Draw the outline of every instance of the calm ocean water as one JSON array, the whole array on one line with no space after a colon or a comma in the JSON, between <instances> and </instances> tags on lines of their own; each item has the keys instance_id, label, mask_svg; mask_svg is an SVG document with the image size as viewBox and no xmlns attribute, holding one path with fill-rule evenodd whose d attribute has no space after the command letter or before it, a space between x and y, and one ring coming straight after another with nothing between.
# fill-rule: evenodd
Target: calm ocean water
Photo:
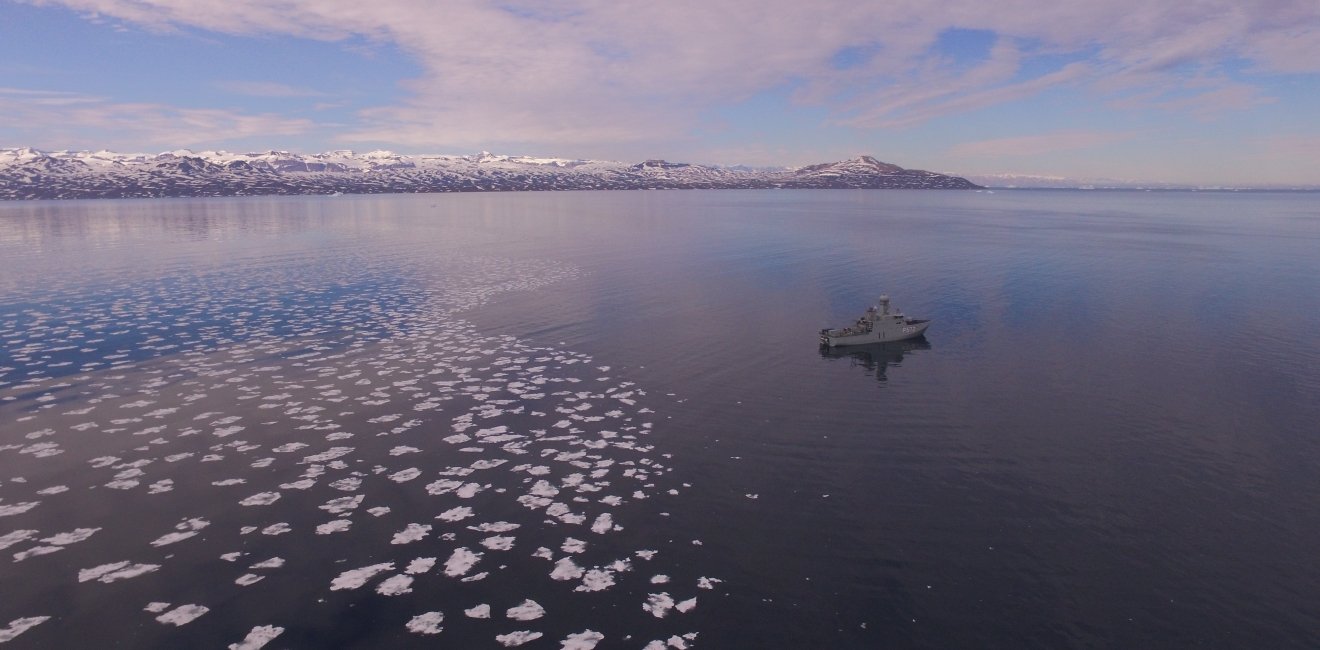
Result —
<instances>
[{"instance_id":1,"label":"calm ocean water","mask_svg":"<svg viewBox=\"0 0 1320 650\"><path fill-rule=\"evenodd\" d=\"M699 191L0 203L0 638L13 647L185 647L270 642L267 647L804 648L1316 647L1320 623L1320 205L1315 194L1082 192ZM935 321L923 342L823 354L815 331L853 321L882 291L907 313Z\"/></svg>"}]
</instances>

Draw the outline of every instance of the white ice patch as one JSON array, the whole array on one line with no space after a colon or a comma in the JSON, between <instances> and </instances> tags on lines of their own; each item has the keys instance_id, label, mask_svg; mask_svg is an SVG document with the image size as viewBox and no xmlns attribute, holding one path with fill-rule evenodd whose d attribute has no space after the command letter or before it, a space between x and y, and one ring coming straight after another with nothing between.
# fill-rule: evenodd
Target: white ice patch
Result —
<instances>
[{"instance_id":1,"label":"white ice patch","mask_svg":"<svg viewBox=\"0 0 1320 650\"><path fill-rule=\"evenodd\" d=\"M246 498L240 501L240 505L249 506L264 506L269 505L280 499L281 495L277 492L262 492Z\"/></svg>"},{"instance_id":2,"label":"white ice patch","mask_svg":"<svg viewBox=\"0 0 1320 650\"><path fill-rule=\"evenodd\" d=\"M191 622L209 611L209 608L201 605L189 604L185 604L156 617L157 621L163 624L171 624L177 626L181 626Z\"/></svg>"},{"instance_id":3,"label":"white ice patch","mask_svg":"<svg viewBox=\"0 0 1320 650\"><path fill-rule=\"evenodd\" d=\"M157 614L163 612L169 608L170 603L156 601L150 603L144 607L144 611Z\"/></svg>"},{"instance_id":4,"label":"white ice patch","mask_svg":"<svg viewBox=\"0 0 1320 650\"><path fill-rule=\"evenodd\" d=\"M20 502L20 503L5 505L0 505L0 517L5 516L10 516L24 513L40 504L40 502Z\"/></svg>"},{"instance_id":5,"label":"white ice patch","mask_svg":"<svg viewBox=\"0 0 1320 650\"><path fill-rule=\"evenodd\" d=\"M588 629L580 633L570 634L562 641L561 650L593 650L599 642L604 639L604 634L594 631Z\"/></svg>"},{"instance_id":6,"label":"white ice patch","mask_svg":"<svg viewBox=\"0 0 1320 650\"><path fill-rule=\"evenodd\" d=\"M471 618L480 619L490 619L491 609L489 604L480 604L472 608L464 610L465 615Z\"/></svg>"},{"instance_id":7,"label":"white ice patch","mask_svg":"<svg viewBox=\"0 0 1320 650\"><path fill-rule=\"evenodd\" d=\"M410 593L413 580L412 576L402 575L395 575L383 581L376 589L377 593L387 596L395 596Z\"/></svg>"},{"instance_id":8,"label":"white ice patch","mask_svg":"<svg viewBox=\"0 0 1320 650\"><path fill-rule=\"evenodd\" d=\"M433 557L421 557L412 560L404 571L409 574L419 574L427 572L431 570L437 562L437 558Z\"/></svg>"},{"instance_id":9,"label":"white ice patch","mask_svg":"<svg viewBox=\"0 0 1320 650\"><path fill-rule=\"evenodd\" d=\"M255 626L241 642L227 645L229 650L259 650L265 646L284 632L284 628L270 625Z\"/></svg>"},{"instance_id":10,"label":"white ice patch","mask_svg":"<svg viewBox=\"0 0 1320 650\"><path fill-rule=\"evenodd\" d=\"M441 624L444 618L442 612L428 612L413 617L405 626L411 632L419 634L437 634L442 631Z\"/></svg>"},{"instance_id":11,"label":"white ice patch","mask_svg":"<svg viewBox=\"0 0 1320 650\"><path fill-rule=\"evenodd\" d=\"M596 518L591 527L592 532L599 534L603 534L614 529L614 526L611 513L602 513Z\"/></svg>"},{"instance_id":12,"label":"white ice patch","mask_svg":"<svg viewBox=\"0 0 1320 650\"><path fill-rule=\"evenodd\" d=\"M347 531L351 525L351 520L345 519L339 519L316 526L316 534L321 535L326 535L334 533Z\"/></svg>"},{"instance_id":13,"label":"white ice patch","mask_svg":"<svg viewBox=\"0 0 1320 650\"><path fill-rule=\"evenodd\" d=\"M12 640L28 630L50 619L50 616L38 616L21 618L11 621L8 626L0 630L0 643L8 642Z\"/></svg>"},{"instance_id":14,"label":"white ice patch","mask_svg":"<svg viewBox=\"0 0 1320 650\"><path fill-rule=\"evenodd\" d=\"M506 617L515 620L523 621L534 620L542 617L545 613L545 609L538 603L530 599L526 599L520 604L514 607L509 608L506 612Z\"/></svg>"},{"instance_id":15,"label":"white ice patch","mask_svg":"<svg viewBox=\"0 0 1320 650\"><path fill-rule=\"evenodd\" d=\"M78 578L79 582L86 582L90 580L97 580L105 583L109 583L124 579L128 579L158 570L161 565L149 564L131 564L127 561L118 562L102 565L89 569L80 569Z\"/></svg>"},{"instance_id":16,"label":"white ice patch","mask_svg":"<svg viewBox=\"0 0 1320 650\"><path fill-rule=\"evenodd\" d=\"M435 518L449 522L457 522L469 517L473 516L473 512L470 507L462 506L446 510Z\"/></svg>"},{"instance_id":17,"label":"white ice patch","mask_svg":"<svg viewBox=\"0 0 1320 650\"><path fill-rule=\"evenodd\" d=\"M658 594L649 594L647 602L642 605L643 610L649 612L657 618L664 618L674 606L674 602L668 593L663 592Z\"/></svg>"},{"instance_id":18,"label":"white ice patch","mask_svg":"<svg viewBox=\"0 0 1320 650\"><path fill-rule=\"evenodd\" d=\"M59 546L63 546L83 541L102 529L100 528L78 528L72 531L58 534L45 538L40 541Z\"/></svg>"},{"instance_id":19,"label":"white ice patch","mask_svg":"<svg viewBox=\"0 0 1320 650\"><path fill-rule=\"evenodd\" d=\"M318 507L333 514L339 514L356 509L362 502L364 495L356 495L333 499Z\"/></svg>"},{"instance_id":20,"label":"white ice patch","mask_svg":"<svg viewBox=\"0 0 1320 650\"><path fill-rule=\"evenodd\" d=\"M698 588L710 590L715 589L715 585L723 581L723 580L716 578L701 577L698 581Z\"/></svg>"},{"instance_id":21,"label":"white ice patch","mask_svg":"<svg viewBox=\"0 0 1320 650\"><path fill-rule=\"evenodd\" d=\"M540 638L544 635L540 632L526 631L516 631L511 633L495 636L496 640L505 647L516 647Z\"/></svg>"},{"instance_id":22,"label":"white ice patch","mask_svg":"<svg viewBox=\"0 0 1320 650\"><path fill-rule=\"evenodd\" d=\"M576 564L571 557L565 557L557 561L553 570L550 575L552 579L561 581L572 580L582 577L584 569Z\"/></svg>"},{"instance_id":23,"label":"white ice patch","mask_svg":"<svg viewBox=\"0 0 1320 650\"><path fill-rule=\"evenodd\" d=\"M675 605L675 609L681 613L686 613L691 610L694 609L697 603L697 596L680 602Z\"/></svg>"},{"instance_id":24,"label":"white ice patch","mask_svg":"<svg viewBox=\"0 0 1320 650\"><path fill-rule=\"evenodd\" d=\"M391 541L391 544L405 544L421 540L428 535L432 527L429 525L425 525L414 523L409 523L403 531L396 533Z\"/></svg>"},{"instance_id":25,"label":"white ice patch","mask_svg":"<svg viewBox=\"0 0 1320 650\"><path fill-rule=\"evenodd\" d=\"M401 483L412 480L421 475L421 470L417 468L408 468L388 475L388 478L393 481Z\"/></svg>"},{"instance_id":26,"label":"white ice patch","mask_svg":"<svg viewBox=\"0 0 1320 650\"><path fill-rule=\"evenodd\" d=\"M330 590L358 589L376 575L382 572L394 570L394 562L386 562L352 570L346 571L332 581Z\"/></svg>"},{"instance_id":27,"label":"white ice patch","mask_svg":"<svg viewBox=\"0 0 1320 650\"><path fill-rule=\"evenodd\" d=\"M506 536L493 536L482 540L481 544L488 549L496 551L506 551L512 549L516 537Z\"/></svg>"},{"instance_id":28,"label":"white ice patch","mask_svg":"<svg viewBox=\"0 0 1320 650\"><path fill-rule=\"evenodd\" d=\"M587 571L583 577L583 583L575 588L575 591L584 592L593 592L607 589L615 584L613 572L606 570L596 569L592 569Z\"/></svg>"},{"instance_id":29,"label":"white ice patch","mask_svg":"<svg viewBox=\"0 0 1320 650\"><path fill-rule=\"evenodd\" d=\"M461 547L454 550L450 557L446 560L444 572L446 576L453 577L457 577L466 574L482 557L482 553L474 553L465 547Z\"/></svg>"}]
</instances>

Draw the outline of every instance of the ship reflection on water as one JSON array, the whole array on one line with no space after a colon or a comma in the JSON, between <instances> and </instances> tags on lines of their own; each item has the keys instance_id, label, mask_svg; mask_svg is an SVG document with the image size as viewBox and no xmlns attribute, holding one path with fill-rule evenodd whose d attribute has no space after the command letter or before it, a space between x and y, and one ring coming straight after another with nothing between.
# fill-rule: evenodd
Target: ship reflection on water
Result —
<instances>
[{"instance_id":1,"label":"ship reflection on water","mask_svg":"<svg viewBox=\"0 0 1320 650\"><path fill-rule=\"evenodd\" d=\"M833 360L848 359L851 365L863 367L869 374L873 373L878 381L887 381L886 371L889 366L899 366L905 355L931 349L931 345L925 337L903 341L842 347L831 347L821 346L820 351L822 358Z\"/></svg>"}]
</instances>

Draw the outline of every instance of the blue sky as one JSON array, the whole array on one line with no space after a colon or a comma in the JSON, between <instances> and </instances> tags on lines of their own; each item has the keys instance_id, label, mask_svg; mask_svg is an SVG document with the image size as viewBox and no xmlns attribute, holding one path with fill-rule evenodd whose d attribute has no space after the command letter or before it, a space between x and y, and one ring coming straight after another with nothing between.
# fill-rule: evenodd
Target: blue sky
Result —
<instances>
[{"instance_id":1,"label":"blue sky","mask_svg":"<svg viewBox=\"0 0 1320 650\"><path fill-rule=\"evenodd\" d=\"M500 153L635 160L654 158L721 164L798 165L868 154L905 166L968 174L1011 173L1215 184L1320 184L1320 2L1284 0L927 1L789 0L507 0L503 1L341 0L49 0L0 2L0 146L153 152L178 148L248 150L389 149L406 153Z\"/></svg>"}]
</instances>

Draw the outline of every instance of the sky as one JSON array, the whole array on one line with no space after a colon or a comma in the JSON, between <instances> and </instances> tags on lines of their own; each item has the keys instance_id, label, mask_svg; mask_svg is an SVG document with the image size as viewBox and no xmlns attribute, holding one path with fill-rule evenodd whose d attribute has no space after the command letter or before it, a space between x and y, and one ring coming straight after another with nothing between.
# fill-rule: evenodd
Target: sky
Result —
<instances>
[{"instance_id":1,"label":"sky","mask_svg":"<svg viewBox=\"0 0 1320 650\"><path fill-rule=\"evenodd\" d=\"M0 146L152 152L179 148L303 152L386 149L402 153L495 153L634 161L655 158L696 163L795 166L869 155L906 167L964 174L1023 174L1201 184L1320 186L1320 1L1307 0L390 0L0 0Z\"/></svg>"}]
</instances>

